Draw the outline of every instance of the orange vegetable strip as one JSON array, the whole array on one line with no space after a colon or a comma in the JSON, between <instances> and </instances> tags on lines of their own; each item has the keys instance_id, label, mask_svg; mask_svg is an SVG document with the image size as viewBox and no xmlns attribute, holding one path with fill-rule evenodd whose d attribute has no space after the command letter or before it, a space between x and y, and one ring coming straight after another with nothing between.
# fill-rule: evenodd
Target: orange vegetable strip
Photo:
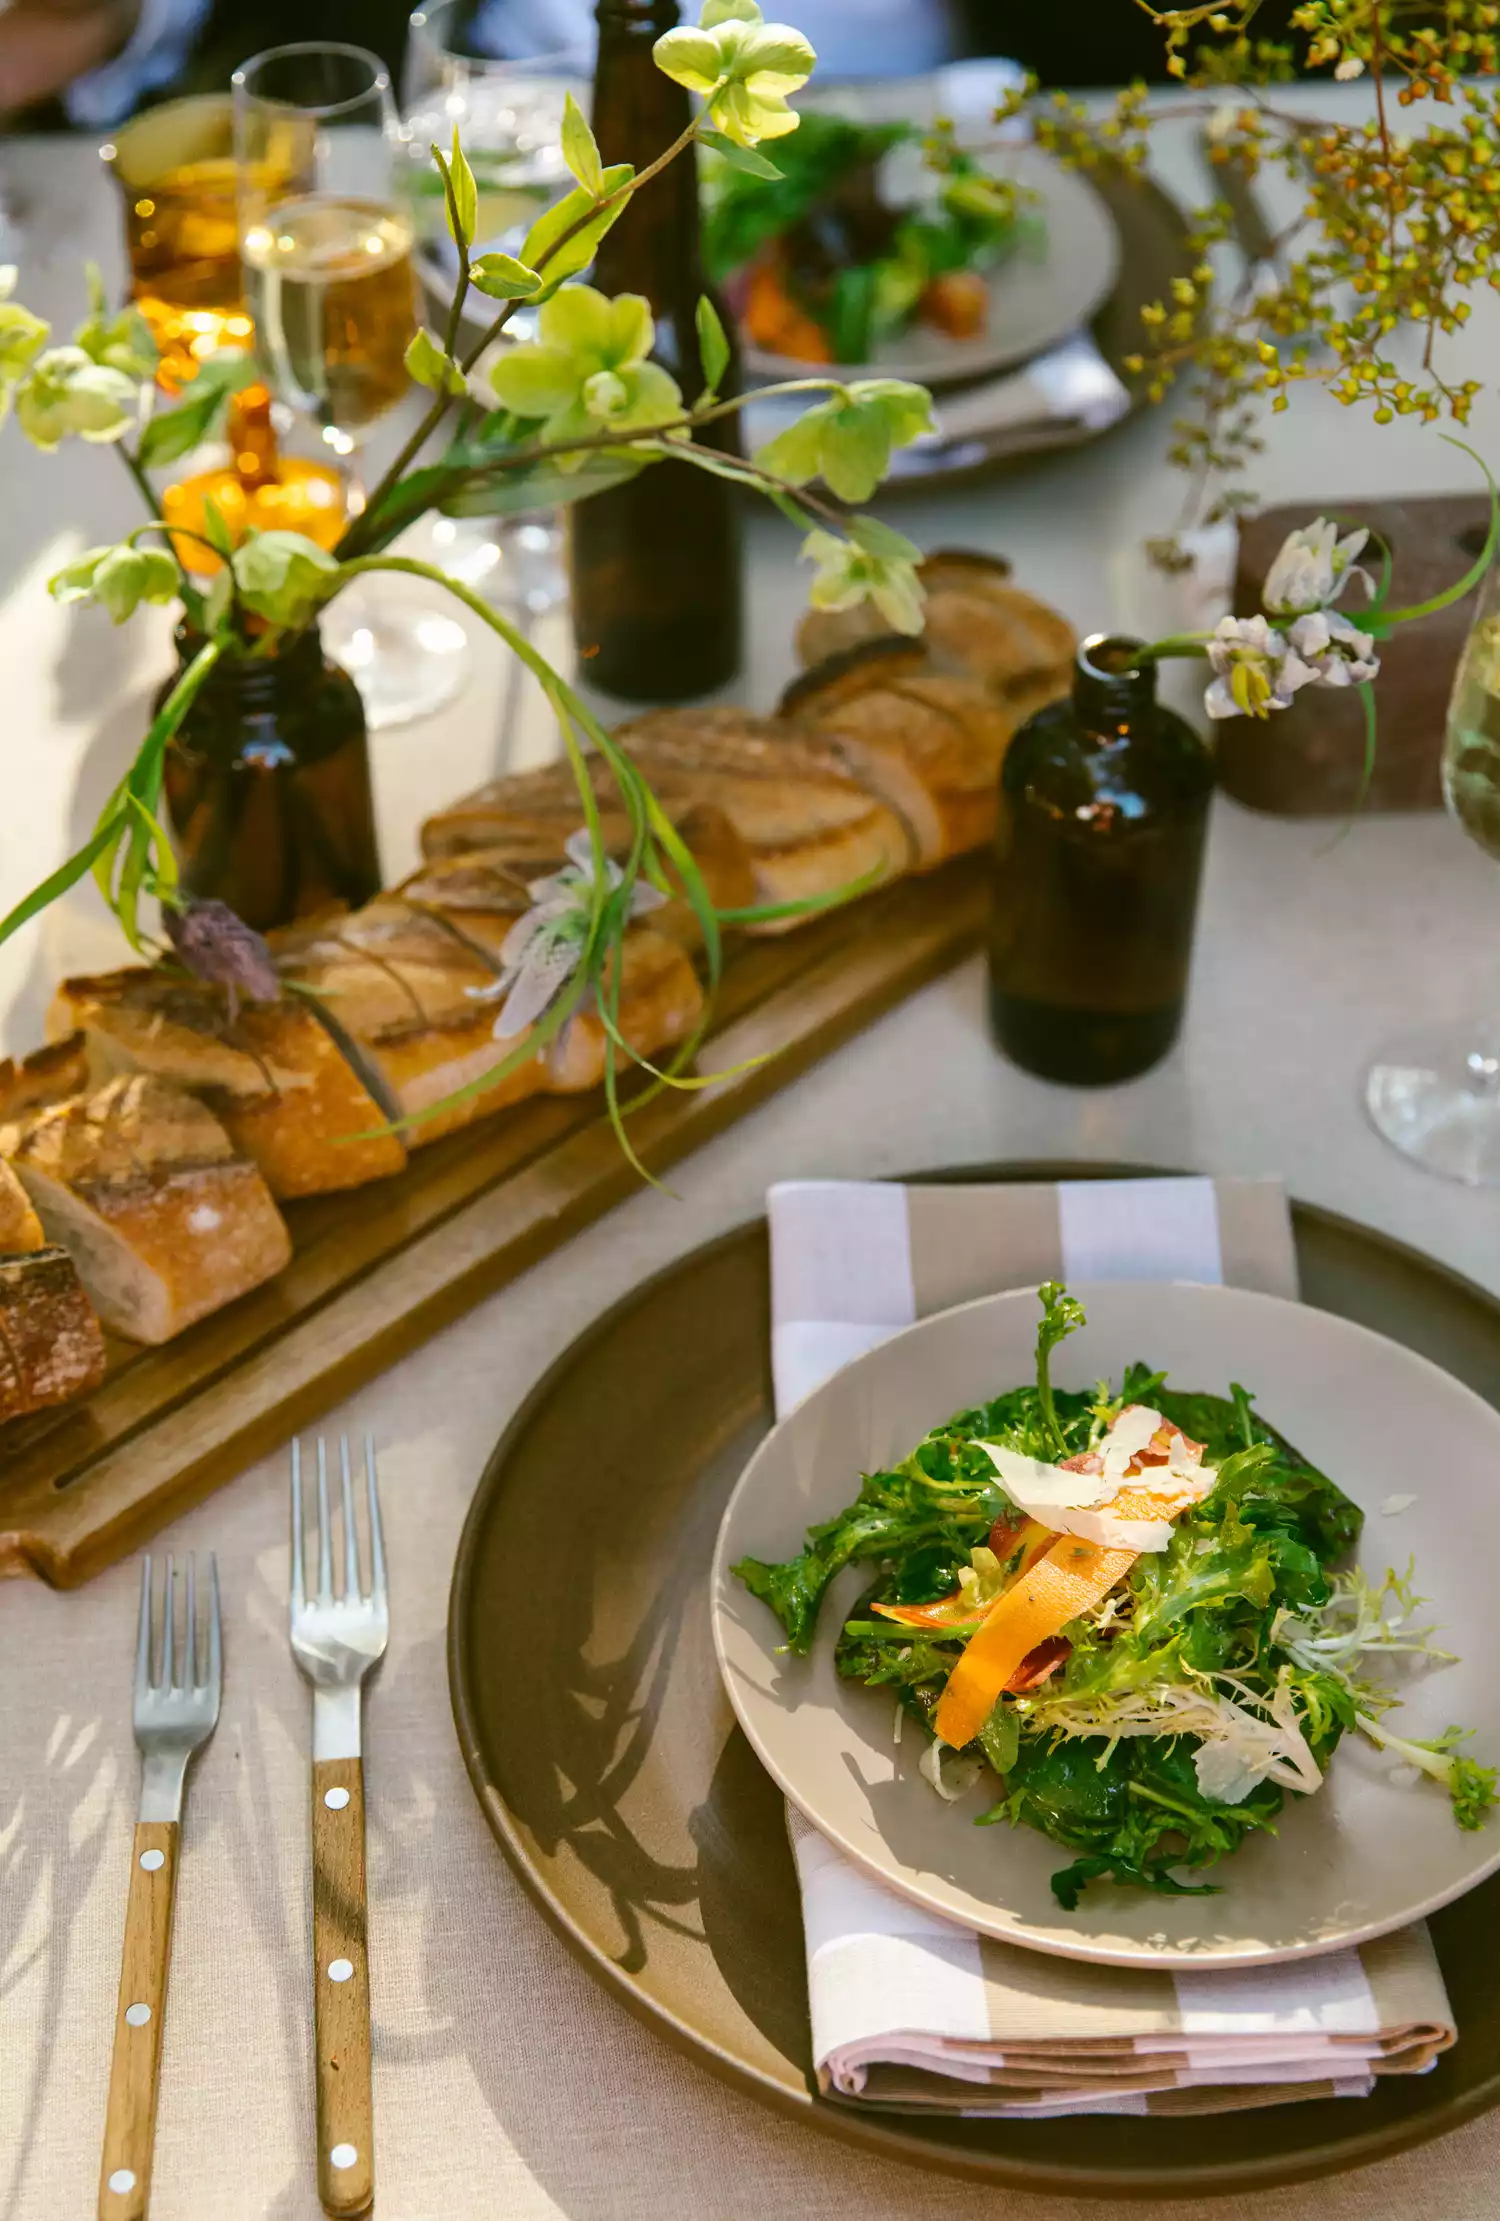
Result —
<instances>
[{"instance_id":1,"label":"orange vegetable strip","mask_svg":"<svg viewBox=\"0 0 1500 2221\"><path fill-rule=\"evenodd\" d=\"M997 1600L955 1666L938 1705L934 1723L939 1739L960 1749L978 1734L1013 1674L1033 1650L1103 1598L1133 1563L1138 1552L1108 1549L1072 1536L1058 1535L1049 1549Z\"/></svg>"},{"instance_id":2,"label":"orange vegetable strip","mask_svg":"<svg viewBox=\"0 0 1500 2221\"><path fill-rule=\"evenodd\" d=\"M974 1616L973 1608L966 1608L961 1587L944 1598L917 1605L895 1605L875 1601L870 1608L877 1614L913 1627L934 1629L967 1624ZM1006 1555L1020 1542L1023 1546L1012 1580L1018 1579L1044 1550L1057 1539L1055 1532L1029 1517L1023 1517L1011 1537Z\"/></svg>"}]
</instances>

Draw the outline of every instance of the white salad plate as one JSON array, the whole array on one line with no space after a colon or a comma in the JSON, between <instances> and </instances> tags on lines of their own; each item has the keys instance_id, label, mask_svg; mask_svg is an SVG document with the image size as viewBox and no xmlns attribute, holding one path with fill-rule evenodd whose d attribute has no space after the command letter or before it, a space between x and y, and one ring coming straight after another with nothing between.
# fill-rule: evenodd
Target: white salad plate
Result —
<instances>
[{"instance_id":1,"label":"white salad plate","mask_svg":"<svg viewBox=\"0 0 1500 2221\"><path fill-rule=\"evenodd\" d=\"M811 1655L787 1654L780 1622L729 1570L744 1555L777 1562L798 1552L807 1526L833 1517L856 1497L861 1474L899 1463L934 1425L1033 1378L1038 1301L1030 1288L981 1299L922 1321L845 1366L777 1426L747 1465L724 1514L712 1570L712 1616L720 1673L743 1730L780 1789L824 1836L873 1877L934 1912L995 1939L1067 1957L1134 1967L1247 1967L1329 1952L1398 1929L1462 1895L1500 1866L1500 1809L1475 1833L1458 1828L1444 1788L1352 1733L1343 1738L1317 1794L1287 1797L1276 1835L1256 1834L1207 1873L1220 1894L1177 1897L1090 1883L1071 1914L1055 1902L1048 1879L1074 1855L1029 1827L973 1826L998 1793L989 1771L958 1803L943 1803L917 1769L928 1740L911 1720L897 1743L890 1695L835 1675L834 1639L871 1569L847 1568L826 1595ZM1088 1320L1052 1354L1053 1383L1076 1390L1141 1360L1179 1389L1227 1394L1235 1380L1251 1390L1257 1411L1365 1511L1359 1562L1374 1581L1414 1557L1421 1618L1456 1659L1395 1676L1403 1701L1387 1723L1405 1738L1431 1740L1455 1722L1475 1731L1465 1750L1483 1763L1500 1762L1500 1614L1495 1595L1500 1533L1500 1413L1428 1361L1368 1330L1317 1309L1261 1294L1201 1285L1117 1283L1075 1288Z\"/></svg>"},{"instance_id":2,"label":"white salad plate","mask_svg":"<svg viewBox=\"0 0 1500 2221\"><path fill-rule=\"evenodd\" d=\"M986 330L972 338L958 339L916 324L882 344L869 364L820 367L744 345L745 366L754 379L775 380L828 374L847 381L885 376L940 387L989 376L1036 358L1086 326L1112 290L1119 270L1120 244L1115 224L1102 199L1085 178L1039 148L1006 144L986 151L987 166L1035 193L1043 243L1034 254L1022 247L984 271L990 293ZM913 149L898 148L894 156L912 156ZM920 187L920 172L912 187L913 198Z\"/></svg>"}]
</instances>

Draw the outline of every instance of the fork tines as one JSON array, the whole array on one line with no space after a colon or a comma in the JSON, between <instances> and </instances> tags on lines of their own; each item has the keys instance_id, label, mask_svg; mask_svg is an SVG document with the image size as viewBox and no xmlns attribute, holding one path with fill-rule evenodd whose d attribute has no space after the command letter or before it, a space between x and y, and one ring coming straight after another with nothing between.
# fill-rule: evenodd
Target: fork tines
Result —
<instances>
[{"instance_id":1,"label":"fork tines","mask_svg":"<svg viewBox=\"0 0 1500 2221\"><path fill-rule=\"evenodd\" d=\"M348 1435L339 1438L342 1551L342 1583L336 1600L333 1585L333 1523L331 1515L327 1447L322 1436L316 1442L317 1585L313 1600L317 1605L362 1601L386 1608L386 1572L373 1440L368 1432L364 1438L364 1479L368 1510L370 1586L362 1584L360 1540ZM304 1558L304 1514L300 1439L291 1444L291 1556L290 1607L294 1618L307 1603Z\"/></svg>"},{"instance_id":2,"label":"fork tines","mask_svg":"<svg viewBox=\"0 0 1500 2221\"><path fill-rule=\"evenodd\" d=\"M216 1554L208 1553L210 1580L207 1608L200 1621L197 1597L196 1555L189 1553L184 1584L179 1578L172 1553L167 1553L159 1600L154 1593L153 1562L149 1554L143 1557L135 1684L136 1705L174 1690L211 1699L216 1712L222 1677L221 1613ZM185 1605L179 1637L179 1593L185 1585Z\"/></svg>"}]
</instances>

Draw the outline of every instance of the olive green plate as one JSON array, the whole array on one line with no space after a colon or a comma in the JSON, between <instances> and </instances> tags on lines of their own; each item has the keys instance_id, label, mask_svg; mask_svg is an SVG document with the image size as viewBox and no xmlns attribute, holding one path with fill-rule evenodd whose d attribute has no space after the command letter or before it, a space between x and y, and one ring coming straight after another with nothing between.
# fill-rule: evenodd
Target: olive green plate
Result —
<instances>
[{"instance_id":1,"label":"olive green plate","mask_svg":"<svg viewBox=\"0 0 1500 2221\"><path fill-rule=\"evenodd\" d=\"M486 1816L517 1873L570 1948L636 2013L704 2064L787 2112L885 2155L1036 2191L1181 2197L1256 2188L1369 2163L1457 2126L1500 2101L1500 1876L1434 1915L1430 1925L1457 2019L1459 2042L1427 2077L1386 2079L1373 2096L1206 2117L1069 2119L1024 2124L875 2114L823 2100L812 2085L799 1905L780 1794L762 1771L722 1695L710 1637L707 1579L721 1513L740 1470L770 1425L767 1229L757 1221L690 1255L635 1292L581 1337L543 1379L501 1440L478 1489L458 1553L449 1623L450 1680L460 1746ZM1404 1342L1500 1407L1500 1303L1429 1260L1333 1214L1292 1206L1304 1299ZM959 1181L1117 1177L1147 1168L1035 1164L958 1169L936 1176ZM568 1505L567 1580L556 1578L559 1491Z\"/></svg>"}]
</instances>

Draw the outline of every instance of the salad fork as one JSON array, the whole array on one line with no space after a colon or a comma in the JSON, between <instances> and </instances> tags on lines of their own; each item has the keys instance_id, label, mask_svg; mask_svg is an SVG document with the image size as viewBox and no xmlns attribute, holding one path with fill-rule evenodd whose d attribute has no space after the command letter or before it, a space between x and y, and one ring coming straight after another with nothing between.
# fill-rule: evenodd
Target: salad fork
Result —
<instances>
[{"instance_id":1,"label":"salad fork","mask_svg":"<svg viewBox=\"0 0 1500 2221\"><path fill-rule=\"evenodd\" d=\"M169 1553L159 1615L153 1613L152 1560L144 1557L133 1697L133 1730L143 1761L141 1797L135 1831L99 2190L100 2221L141 2221L149 2202L184 1783L189 1758L212 1734L219 1716L222 1673L220 1606L216 1560L210 1553L210 1591L205 1643L199 1634L195 1558L187 1558L185 1631L179 1665L176 1638L177 1577Z\"/></svg>"},{"instance_id":2,"label":"salad fork","mask_svg":"<svg viewBox=\"0 0 1500 2221\"><path fill-rule=\"evenodd\" d=\"M319 2197L326 2213L351 2217L367 2213L374 2196L370 2015L368 1979L364 1801L361 1750L361 1684L387 1648L388 1628L386 1574L372 1437L364 1436L370 1587L361 1588L359 1533L347 1435L339 1438L343 1577L339 1595L333 1589L333 1539L325 1442L317 1441L317 1588L310 1596L305 1581L301 1444L291 1447L290 1643L296 1662L313 1689L312 1862Z\"/></svg>"}]
</instances>

